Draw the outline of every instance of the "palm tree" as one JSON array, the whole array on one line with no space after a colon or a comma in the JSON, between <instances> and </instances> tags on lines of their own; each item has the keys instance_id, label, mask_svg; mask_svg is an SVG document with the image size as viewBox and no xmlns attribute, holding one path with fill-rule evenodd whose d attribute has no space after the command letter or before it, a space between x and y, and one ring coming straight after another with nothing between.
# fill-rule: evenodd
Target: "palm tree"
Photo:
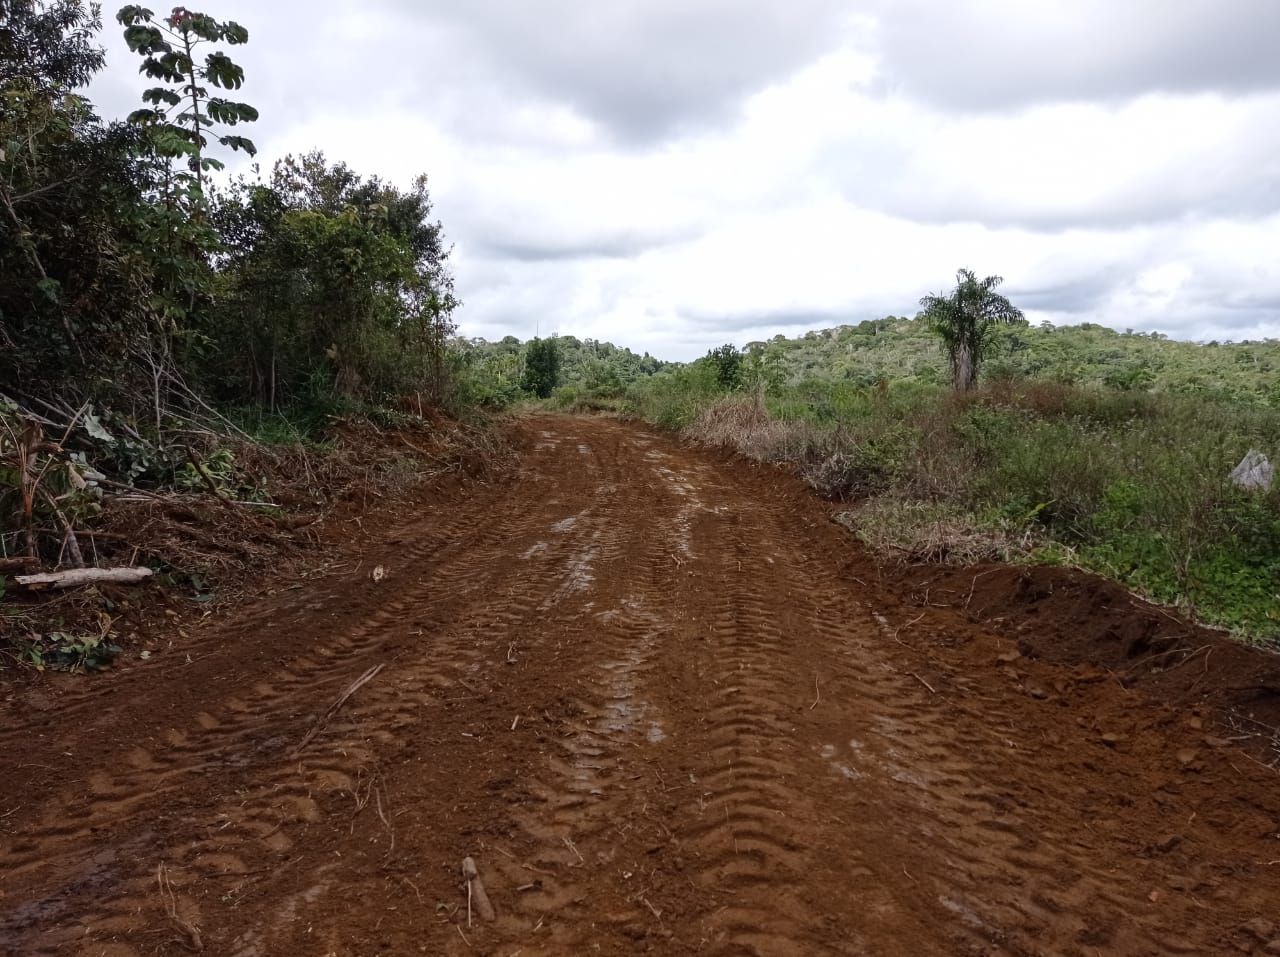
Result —
<instances>
[{"instance_id":1,"label":"palm tree","mask_svg":"<svg viewBox=\"0 0 1280 957\"><path fill-rule=\"evenodd\" d=\"M1004 281L998 276L991 276L979 281L971 270L962 268L957 273L957 286L949 296L929 295L919 300L923 310L919 317L928 321L932 329L942 340L947 352L955 390L970 391L977 383L978 365L990 346L990 329L993 323L1025 324L1026 320L1022 312L1011 304L1007 298L992 291Z\"/></svg>"}]
</instances>

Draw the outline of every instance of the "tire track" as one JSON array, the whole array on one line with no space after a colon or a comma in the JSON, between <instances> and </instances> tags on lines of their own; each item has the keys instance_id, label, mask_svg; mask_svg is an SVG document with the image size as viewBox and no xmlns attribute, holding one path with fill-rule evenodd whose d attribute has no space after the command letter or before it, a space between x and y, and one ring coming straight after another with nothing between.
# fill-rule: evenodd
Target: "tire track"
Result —
<instances>
[{"instance_id":1,"label":"tire track","mask_svg":"<svg viewBox=\"0 0 1280 957\"><path fill-rule=\"evenodd\" d=\"M955 610L910 605L840 564L850 545L817 506L771 470L693 452L657 435L609 420L545 417L528 426L536 436L515 483L430 519L409 523L361 558L390 570L379 586L321 579L263 602L260 618L210 635L242 650L278 639L292 653L128 678L130 692L196 672L208 679L185 704L87 760L80 789L56 788L0 844L0 952L121 957L181 953L195 946L184 927L198 928L205 951L242 957L311 953L570 954L1116 954L1260 952L1280 887L1273 846L1255 836L1280 833L1278 801L1240 771L1247 799L1200 790L1172 757L1159 794L1140 793L1154 771L1104 743L1068 691L1032 695L1031 665L979 661L963 644L987 640ZM494 924L469 919L457 865L464 855L477 859L498 915ZM110 729L100 693L74 699L65 719ZM384 668L299 746L344 688L375 664ZM1178 843L1192 820L1222 845ZM0 745L43 730L36 720L0 731ZM1162 814L1173 838L1135 841ZM1123 693L1100 682L1089 695ZM159 892L160 865L173 896Z\"/></svg>"},{"instance_id":2,"label":"tire track","mask_svg":"<svg viewBox=\"0 0 1280 957\"><path fill-rule=\"evenodd\" d=\"M124 766L90 774L86 795L68 795L14 841L0 849L1 885L7 896L19 889L33 900L0 921L0 944L31 954L58 953L88 925L108 934L129 923L126 915L156 903L154 861L169 858L175 887L191 886L204 877L252 871L255 854L286 855L295 847L289 831L317 823L323 815L310 793L319 784L348 786L362 768L377 764L366 743L339 736L340 761L319 761L309 774L298 773L307 755L291 751L325 702L332 700L366 659L411 617L420 636L443 628L449 620L424 614L424 604L448 608L477 595L502 595L485 610L494 621L533 617L540 587L565 546L549 549L531 569L524 589L498 590L502 556L512 541L531 536L538 522L514 509L493 524L485 514L464 513L441 534L423 538L402 553L404 569L427 568L414 580L393 574L384 584L397 583L396 597L289 667L224 700L217 711L200 713L191 727L170 734L164 752L135 748ZM438 632L427 667L388 670L381 685L390 693L377 694L377 682L360 696L366 703L321 733L307 750L316 752L330 735L350 734L363 721L395 725L395 710L424 703L424 687L448 687L473 668L478 652L466 629ZM110 846L87 858L83 849L120 820L151 814L175 836L167 840L155 833L154 859L130 877L127 848ZM182 796L196 777L234 777L223 789L220 806L200 809L205 830L213 832L174 857L180 834L191 826L177 814ZM59 885L41 885L42 875L63 871L72 877ZM199 923L193 897L178 902ZM276 722L270 735L263 734L263 721ZM63 934L48 931L56 924L67 925ZM85 892L91 890L96 898L86 907ZM104 892L107 887L119 888L114 899Z\"/></svg>"}]
</instances>

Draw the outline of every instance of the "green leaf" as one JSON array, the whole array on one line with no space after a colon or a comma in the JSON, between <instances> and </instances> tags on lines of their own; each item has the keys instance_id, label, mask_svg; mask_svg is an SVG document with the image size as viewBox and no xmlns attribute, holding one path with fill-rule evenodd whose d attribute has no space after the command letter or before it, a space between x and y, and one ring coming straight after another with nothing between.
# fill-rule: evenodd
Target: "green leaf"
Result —
<instances>
[{"instance_id":1,"label":"green leaf","mask_svg":"<svg viewBox=\"0 0 1280 957\"><path fill-rule=\"evenodd\" d=\"M138 125L148 125L159 122L163 119L164 115L161 111L154 109L139 109L130 113L127 118L127 123Z\"/></svg>"},{"instance_id":2,"label":"green leaf","mask_svg":"<svg viewBox=\"0 0 1280 957\"><path fill-rule=\"evenodd\" d=\"M184 23L183 28L205 40L214 41L220 39L221 33L218 23L211 17L205 14L194 14Z\"/></svg>"},{"instance_id":3,"label":"green leaf","mask_svg":"<svg viewBox=\"0 0 1280 957\"><path fill-rule=\"evenodd\" d=\"M210 82L217 86L228 89L238 89L243 83L244 76L243 69L230 60L226 55L220 52L210 53L206 60L206 73Z\"/></svg>"},{"instance_id":4,"label":"green leaf","mask_svg":"<svg viewBox=\"0 0 1280 957\"><path fill-rule=\"evenodd\" d=\"M163 34L158 28L153 26L134 25L126 28L124 32L124 38L130 50L143 54L152 54L158 52L167 52L172 49Z\"/></svg>"},{"instance_id":5,"label":"green leaf","mask_svg":"<svg viewBox=\"0 0 1280 957\"><path fill-rule=\"evenodd\" d=\"M146 90L142 95L143 102L149 102L158 105L163 102L172 106L180 103L182 98L178 93L172 90L161 87L157 87Z\"/></svg>"},{"instance_id":6,"label":"green leaf","mask_svg":"<svg viewBox=\"0 0 1280 957\"><path fill-rule=\"evenodd\" d=\"M233 45L243 44L248 42L249 36L247 29L233 21L228 21L222 25L223 35L227 42Z\"/></svg>"},{"instance_id":7,"label":"green leaf","mask_svg":"<svg viewBox=\"0 0 1280 957\"><path fill-rule=\"evenodd\" d=\"M172 82L180 82L186 77L176 69L176 57L167 54L162 58L149 57L143 61L138 71L152 78Z\"/></svg>"},{"instance_id":8,"label":"green leaf","mask_svg":"<svg viewBox=\"0 0 1280 957\"><path fill-rule=\"evenodd\" d=\"M115 444L115 437L103 426L100 419L95 415L90 407L86 412L83 418L83 424L86 431L92 438L110 444Z\"/></svg>"},{"instance_id":9,"label":"green leaf","mask_svg":"<svg viewBox=\"0 0 1280 957\"><path fill-rule=\"evenodd\" d=\"M154 15L153 11L144 7L137 5L126 5L117 12L116 19L121 25L130 26L141 21L150 21Z\"/></svg>"},{"instance_id":10,"label":"green leaf","mask_svg":"<svg viewBox=\"0 0 1280 957\"><path fill-rule=\"evenodd\" d=\"M61 284L58 280L45 277L36 282L36 286L43 295L52 303L57 303L60 301L62 288Z\"/></svg>"},{"instance_id":11,"label":"green leaf","mask_svg":"<svg viewBox=\"0 0 1280 957\"><path fill-rule=\"evenodd\" d=\"M243 150L251 156L256 154L257 150L255 144L250 140L244 137L238 136L221 136L218 141L223 145L227 146L233 150Z\"/></svg>"}]
</instances>

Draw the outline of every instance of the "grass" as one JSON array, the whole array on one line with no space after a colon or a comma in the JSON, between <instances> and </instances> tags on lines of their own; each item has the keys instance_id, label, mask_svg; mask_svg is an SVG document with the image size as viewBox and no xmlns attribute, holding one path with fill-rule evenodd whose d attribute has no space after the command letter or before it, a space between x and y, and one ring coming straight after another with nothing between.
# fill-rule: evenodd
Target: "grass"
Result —
<instances>
[{"instance_id":1,"label":"grass","mask_svg":"<svg viewBox=\"0 0 1280 957\"><path fill-rule=\"evenodd\" d=\"M678 430L703 443L728 446L758 460L791 462L816 492L855 503L851 524L872 547L915 560L967 562L986 558L1075 564L1115 579L1159 602L1179 605L1198 618L1254 640L1280 643L1280 489L1265 493L1237 490L1227 478L1231 470L1251 447L1280 459L1280 410L1208 399L1035 382L996 382L965 396L917 383L864 388L848 383L805 382L764 397L722 393L693 367L655 377L628 394L629 410L658 425Z\"/></svg>"}]
</instances>

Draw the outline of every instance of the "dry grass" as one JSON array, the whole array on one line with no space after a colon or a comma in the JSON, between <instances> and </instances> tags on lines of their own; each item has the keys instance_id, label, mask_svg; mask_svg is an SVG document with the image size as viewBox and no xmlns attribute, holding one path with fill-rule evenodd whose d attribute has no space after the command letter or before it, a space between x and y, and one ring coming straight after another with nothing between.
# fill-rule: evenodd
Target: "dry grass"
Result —
<instances>
[{"instance_id":1,"label":"dry grass","mask_svg":"<svg viewBox=\"0 0 1280 957\"><path fill-rule=\"evenodd\" d=\"M772 419L762 402L750 397L729 397L708 406L700 411L686 430L686 434L696 441L710 446L729 448L757 461L775 462L787 458L786 450L796 442L794 425Z\"/></svg>"},{"instance_id":2,"label":"dry grass","mask_svg":"<svg viewBox=\"0 0 1280 957\"><path fill-rule=\"evenodd\" d=\"M878 478L869 471L860 453L861 448L853 435L837 430L823 429L806 420L782 420L774 418L758 398L734 396L722 399L701 410L684 433L689 437L708 446L728 448L756 461L792 464L801 478L817 492L827 498L843 500L873 491L880 485Z\"/></svg>"},{"instance_id":3,"label":"dry grass","mask_svg":"<svg viewBox=\"0 0 1280 957\"><path fill-rule=\"evenodd\" d=\"M1011 561L1027 557L1038 543L1029 530L1017 532L996 527L945 503L910 501L888 496L881 496L868 501L853 511L842 513L836 518L875 551L913 563L942 563L963 565L992 560Z\"/></svg>"}]
</instances>

